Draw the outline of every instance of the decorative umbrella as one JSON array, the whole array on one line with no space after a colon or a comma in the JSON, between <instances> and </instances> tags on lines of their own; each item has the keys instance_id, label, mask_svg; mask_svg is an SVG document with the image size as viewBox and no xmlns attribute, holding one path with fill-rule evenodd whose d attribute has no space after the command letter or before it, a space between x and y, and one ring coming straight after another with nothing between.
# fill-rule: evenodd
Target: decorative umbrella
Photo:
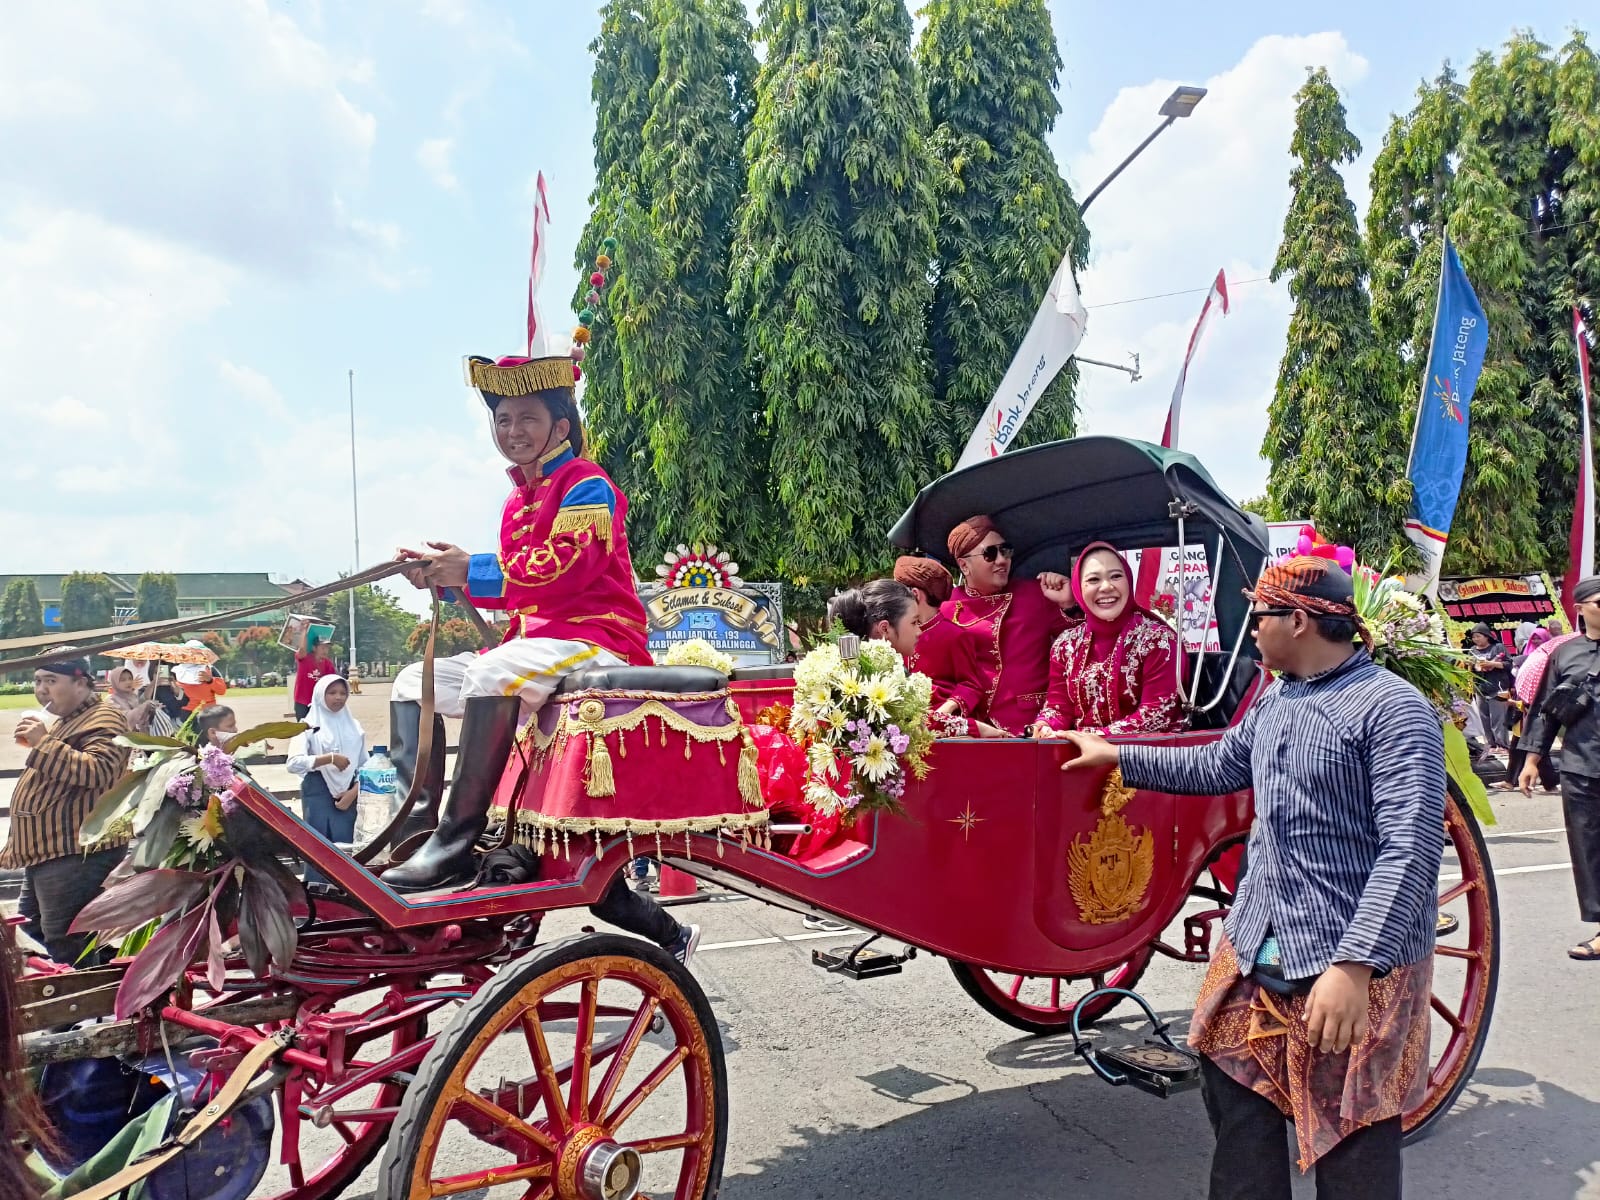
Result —
<instances>
[{"instance_id":1,"label":"decorative umbrella","mask_svg":"<svg viewBox=\"0 0 1600 1200\"><path fill-rule=\"evenodd\" d=\"M156 661L166 663L210 666L217 661L217 654L208 648L181 644L145 642L119 650L115 653L124 660L141 661Z\"/></svg>"}]
</instances>

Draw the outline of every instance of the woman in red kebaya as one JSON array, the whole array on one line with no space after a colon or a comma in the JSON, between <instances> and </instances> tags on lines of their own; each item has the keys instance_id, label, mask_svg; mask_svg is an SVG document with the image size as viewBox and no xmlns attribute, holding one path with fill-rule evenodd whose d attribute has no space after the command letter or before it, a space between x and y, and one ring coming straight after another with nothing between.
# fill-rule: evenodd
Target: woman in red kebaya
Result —
<instances>
[{"instance_id":1,"label":"woman in red kebaya","mask_svg":"<svg viewBox=\"0 0 1600 1200\"><path fill-rule=\"evenodd\" d=\"M1107 543L1099 542L1086 547L1074 566L1072 590L1084 613L1085 623L1060 635L1051 651L1048 695L1034 732L1041 737L1055 737L1067 729L1112 734L1169 732L1183 727L1184 715L1176 678L1177 637L1172 628L1137 605L1132 598L1133 578L1125 558Z\"/></svg>"}]
</instances>

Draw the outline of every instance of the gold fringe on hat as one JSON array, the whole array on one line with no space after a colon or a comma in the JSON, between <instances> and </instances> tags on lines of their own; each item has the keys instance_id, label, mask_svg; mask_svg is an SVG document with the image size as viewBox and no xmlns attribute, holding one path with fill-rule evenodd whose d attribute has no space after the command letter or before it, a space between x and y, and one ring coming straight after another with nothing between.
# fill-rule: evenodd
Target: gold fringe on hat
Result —
<instances>
[{"instance_id":1,"label":"gold fringe on hat","mask_svg":"<svg viewBox=\"0 0 1600 1200\"><path fill-rule=\"evenodd\" d=\"M519 365L503 367L472 357L467 358L464 364L468 384L478 390L499 396L519 396L552 389L572 389L574 385L572 358L564 355L539 358Z\"/></svg>"}]
</instances>

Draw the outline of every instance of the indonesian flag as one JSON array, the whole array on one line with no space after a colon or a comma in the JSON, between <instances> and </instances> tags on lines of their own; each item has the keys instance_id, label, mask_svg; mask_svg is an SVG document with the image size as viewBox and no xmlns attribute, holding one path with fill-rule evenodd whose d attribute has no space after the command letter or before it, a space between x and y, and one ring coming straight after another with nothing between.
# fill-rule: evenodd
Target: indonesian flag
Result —
<instances>
[{"instance_id":1,"label":"indonesian flag","mask_svg":"<svg viewBox=\"0 0 1600 1200\"><path fill-rule=\"evenodd\" d=\"M1185 356L1172 396L1161 442L1162 447L1177 448L1178 441L1182 399L1190 366L1194 358L1202 336L1213 315L1219 311L1226 316L1229 311L1229 299L1224 270L1220 268L1203 304L1201 312L1191 333ZM1147 608L1160 583L1160 569L1164 555L1158 551L1148 551L1140 555L1135 591L1136 601Z\"/></svg>"},{"instance_id":2,"label":"indonesian flag","mask_svg":"<svg viewBox=\"0 0 1600 1200\"><path fill-rule=\"evenodd\" d=\"M1173 392L1161 443L1163 447L1176 448L1178 444L1181 403L1186 383L1187 373L1195 355L1202 336L1212 317L1219 310L1225 316L1229 311L1229 299L1224 269L1219 269L1189 339L1185 358Z\"/></svg>"},{"instance_id":3,"label":"indonesian flag","mask_svg":"<svg viewBox=\"0 0 1600 1200\"><path fill-rule=\"evenodd\" d=\"M1573 519L1569 539L1569 561L1562 587L1562 603L1570 622L1576 625L1576 603L1573 595L1577 582L1595 572L1595 510L1590 408L1590 371L1586 333L1579 309L1573 308L1573 327L1580 381L1581 431L1580 457Z\"/></svg>"},{"instance_id":4,"label":"indonesian flag","mask_svg":"<svg viewBox=\"0 0 1600 1200\"><path fill-rule=\"evenodd\" d=\"M545 227L550 218L545 181L541 170L536 177L536 184L527 314L527 356L532 357L542 356L545 352L543 327L537 299L537 291L544 264L546 236Z\"/></svg>"}]
</instances>

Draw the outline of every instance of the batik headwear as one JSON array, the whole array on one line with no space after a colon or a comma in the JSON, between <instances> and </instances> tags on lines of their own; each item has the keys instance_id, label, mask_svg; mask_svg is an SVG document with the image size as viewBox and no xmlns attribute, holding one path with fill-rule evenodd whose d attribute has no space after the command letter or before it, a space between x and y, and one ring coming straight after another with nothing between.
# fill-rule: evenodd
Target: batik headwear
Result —
<instances>
[{"instance_id":1,"label":"batik headwear","mask_svg":"<svg viewBox=\"0 0 1600 1200\"><path fill-rule=\"evenodd\" d=\"M1244 589L1245 596L1268 607L1299 609L1316 616L1343 617L1354 623L1364 646L1370 654L1374 646L1372 636L1355 605L1352 578L1335 560L1322 557L1296 556L1284 560L1263 570L1254 589Z\"/></svg>"},{"instance_id":2,"label":"batik headwear","mask_svg":"<svg viewBox=\"0 0 1600 1200\"><path fill-rule=\"evenodd\" d=\"M199 685L201 681L201 675L207 668L205 664L193 663L183 663L175 666L173 673L177 683L193 686ZM185 647L201 650L208 649L203 642L195 639L190 639L184 643Z\"/></svg>"},{"instance_id":3,"label":"batik headwear","mask_svg":"<svg viewBox=\"0 0 1600 1200\"><path fill-rule=\"evenodd\" d=\"M969 554L991 533L999 532L995 524L987 515L977 515L957 525L951 532L947 540L947 548L953 559L958 560Z\"/></svg>"},{"instance_id":4,"label":"batik headwear","mask_svg":"<svg viewBox=\"0 0 1600 1200\"><path fill-rule=\"evenodd\" d=\"M952 595L953 584L947 569L935 559L919 556L900 556L895 562L893 576L896 581L907 587L922 590L930 603L936 606L941 604Z\"/></svg>"},{"instance_id":5,"label":"batik headwear","mask_svg":"<svg viewBox=\"0 0 1600 1200\"><path fill-rule=\"evenodd\" d=\"M1573 595L1575 602L1583 602L1600 596L1600 575L1592 575L1580 579L1574 587Z\"/></svg>"}]
</instances>

